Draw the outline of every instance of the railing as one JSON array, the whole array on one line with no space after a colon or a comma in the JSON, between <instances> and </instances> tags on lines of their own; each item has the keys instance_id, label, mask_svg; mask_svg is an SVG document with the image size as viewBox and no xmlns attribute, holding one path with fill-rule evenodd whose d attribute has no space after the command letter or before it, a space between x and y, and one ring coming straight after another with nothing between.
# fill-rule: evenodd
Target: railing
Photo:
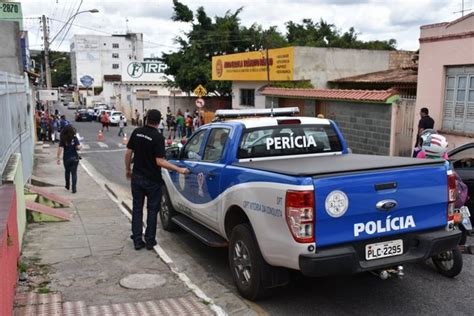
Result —
<instances>
[{"instance_id":1,"label":"railing","mask_svg":"<svg viewBox=\"0 0 474 316\"><path fill-rule=\"evenodd\" d=\"M4 72L0 72L0 175L3 173L10 157L14 153L21 153L22 157L23 171L23 182L25 183L31 177L33 167L34 133L33 113L34 109L27 79L25 77L11 74Z\"/></svg>"}]
</instances>

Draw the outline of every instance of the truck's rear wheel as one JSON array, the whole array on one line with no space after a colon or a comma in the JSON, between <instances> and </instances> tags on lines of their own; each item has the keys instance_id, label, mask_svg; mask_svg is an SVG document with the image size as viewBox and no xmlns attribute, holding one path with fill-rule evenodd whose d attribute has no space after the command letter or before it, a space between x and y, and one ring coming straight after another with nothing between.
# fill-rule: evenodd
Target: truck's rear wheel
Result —
<instances>
[{"instance_id":1,"label":"truck's rear wheel","mask_svg":"<svg viewBox=\"0 0 474 316\"><path fill-rule=\"evenodd\" d=\"M439 273L447 277L454 277L458 275L461 271L463 266L463 261L462 254L458 246L453 249L445 252L444 252L432 257L433 262L435 266Z\"/></svg>"},{"instance_id":2,"label":"truck's rear wheel","mask_svg":"<svg viewBox=\"0 0 474 316\"><path fill-rule=\"evenodd\" d=\"M229 247L229 263L234 282L242 296L250 300L256 300L265 296L268 294L268 290L263 287L262 276L265 272L264 269L267 269L267 265L261 254L253 234L252 228L247 224L239 224L232 231Z\"/></svg>"},{"instance_id":3,"label":"truck's rear wheel","mask_svg":"<svg viewBox=\"0 0 474 316\"><path fill-rule=\"evenodd\" d=\"M165 185L162 185L162 193L160 205L161 206L160 211L160 219L162 227L165 231L173 231L177 229L177 225L173 222L172 223L171 218L177 214L173 207L167 190Z\"/></svg>"}]
</instances>

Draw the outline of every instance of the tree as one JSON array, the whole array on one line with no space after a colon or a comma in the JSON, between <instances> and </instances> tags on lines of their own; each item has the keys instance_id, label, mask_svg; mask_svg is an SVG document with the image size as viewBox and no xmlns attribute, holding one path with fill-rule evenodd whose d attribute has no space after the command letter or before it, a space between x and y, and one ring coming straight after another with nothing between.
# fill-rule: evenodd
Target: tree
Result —
<instances>
[{"instance_id":1,"label":"tree","mask_svg":"<svg viewBox=\"0 0 474 316\"><path fill-rule=\"evenodd\" d=\"M288 44L284 36L277 31L276 27L271 27L265 30L256 23L249 27L242 26L239 18L242 8L233 11L227 11L224 16L217 16L212 19L206 13L203 7L199 7L194 14L186 5L174 0L174 8L173 21L192 23L192 29L183 36L176 37L175 41L180 47L177 52L162 54L162 61L169 66L165 73L174 77L174 82L169 84L189 93L198 85L202 84L212 94L226 96L232 95L231 82L227 81L212 81L211 70L212 56L216 55L262 49L267 47L271 48L287 46Z\"/></svg>"},{"instance_id":2,"label":"tree","mask_svg":"<svg viewBox=\"0 0 474 316\"><path fill-rule=\"evenodd\" d=\"M67 84L71 84L71 73L70 60L69 53L65 52L51 51L49 56L51 72L52 86L55 87L59 87ZM40 73L42 68L45 73L44 60L44 51L32 58L35 62L35 66L34 71ZM46 75L44 72L44 81Z\"/></svg>"}]
</instances>

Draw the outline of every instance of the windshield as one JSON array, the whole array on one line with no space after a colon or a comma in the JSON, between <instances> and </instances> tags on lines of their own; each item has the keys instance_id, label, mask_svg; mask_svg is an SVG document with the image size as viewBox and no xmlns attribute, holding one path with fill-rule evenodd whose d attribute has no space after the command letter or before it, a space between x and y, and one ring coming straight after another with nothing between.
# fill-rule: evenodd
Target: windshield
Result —
<instances>
[{"instance_id":1,"label":"windshield","mask_svg":"<svg viewBox=\"0 0 474 316\"><path fill-rule=\"evenodd\" d=\"M283 125L261 128L249 129L244 132L239 146L238 159L291 155L321 153L337 152L342 151L342 146L334 129L329 125L306 125L297 124L293 125Z\"/></svg>"}]
</instances>

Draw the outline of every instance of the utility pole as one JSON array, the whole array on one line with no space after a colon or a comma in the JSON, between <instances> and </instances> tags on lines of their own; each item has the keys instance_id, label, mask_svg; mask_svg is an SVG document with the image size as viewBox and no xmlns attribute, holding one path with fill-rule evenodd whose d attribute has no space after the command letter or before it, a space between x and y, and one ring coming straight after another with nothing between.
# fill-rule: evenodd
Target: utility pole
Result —
<instances>
[{"instance_id":1,"label":"utility pole","mask_svg":"<svg viewBox=\"0 0 474 316\"><path fill-rule=\"evenodd\" d=\"M49 32L47 24L45 15L42 15L43 34L44 50L45 67L46 79L46 85L48 90L52 89L51 73L50 69L49 58L49 40L48 36Z\"/></svg>"}]
</instances>

